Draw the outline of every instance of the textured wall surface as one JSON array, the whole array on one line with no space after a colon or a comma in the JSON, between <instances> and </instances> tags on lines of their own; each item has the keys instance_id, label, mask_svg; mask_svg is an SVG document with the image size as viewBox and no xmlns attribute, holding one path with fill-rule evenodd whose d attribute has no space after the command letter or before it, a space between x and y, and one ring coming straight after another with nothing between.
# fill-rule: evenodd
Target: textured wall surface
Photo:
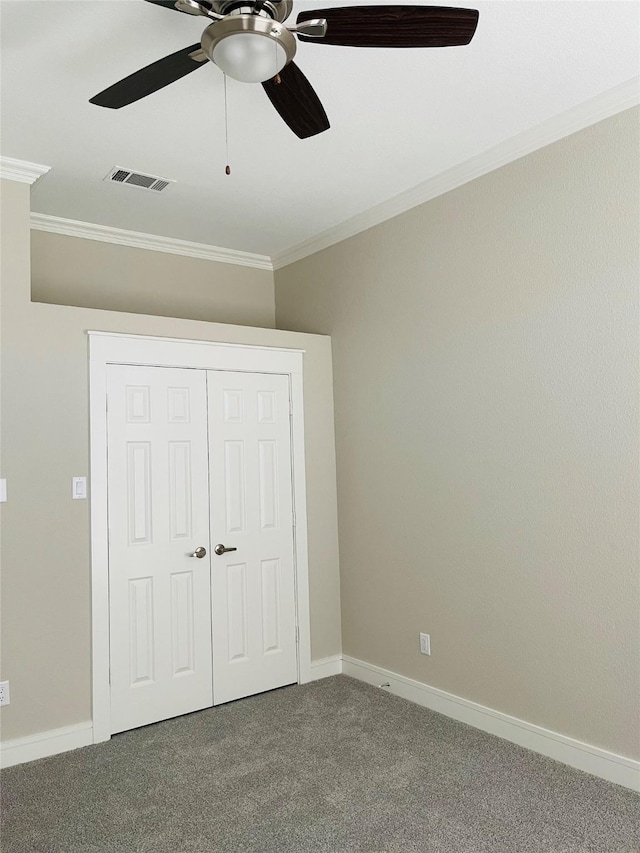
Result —
<instances>
[{"instance_id":1,"label":"textured wall surface","mask_svg":"<svg viewBox=\"0 0 640 853\"><path fill-rule=\"evenodd\" d=\"M344 652L550 729L633 758L640 758L640 600L638 554L638 454L639 110L633 108L276 273L276 316L279 327L331 334L333 343ZM431 633L432 657L419 655L418 631Z\"/></svg>"},{"instance_id":2,"label":"textured wall surface","mask_svg":"<svg viewBox=\"0 0 640 853\"><path fill-rule=\"evenodd\" d=\"M244 327L36 303L29 301L29 186L3 180L1 188L2 217L2 476L8 479L9 501L2 505L2 654L1 679L11 681L11 704L1 709L3 741L81 722L91 719L90 668L90 568L89 502L71 500L71 476L88 475L88 345L86 333L88 329L304 349L307 494L312 655L315 660L341 651L331 351L331 342L325 337Z\"/></svg>"},{"instance_id":3,"label":"textured wall surface","mask_svg":"<svg viewBox=\"0 0 640 853\"><path fill-rule=\"evenodd\" d=\"M181 318L266 327L274 327L274 279L270 271L138 248L33 230L31 242L32 300L39 302Z\"/></svg>"}]
</instances>

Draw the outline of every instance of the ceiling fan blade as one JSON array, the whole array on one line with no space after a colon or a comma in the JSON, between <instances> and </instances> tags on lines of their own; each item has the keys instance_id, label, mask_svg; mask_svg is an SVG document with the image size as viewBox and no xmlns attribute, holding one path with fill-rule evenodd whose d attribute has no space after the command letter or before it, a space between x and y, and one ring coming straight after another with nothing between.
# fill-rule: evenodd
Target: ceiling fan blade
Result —
<instances>
[{"instance_id":1,"label":"ceiling fan blade","mask_svg":"<svg viewBox=\"0 0 640 853\"><path fill-rule=\"evenodd\" d=\"M298 39L307 42L360 47L437 47L465 45L470 42L476 30L479 14L477 10L469 9L425 6L358 6L302 11L297 18L297 24L316 18L326 19L327 31L323 38L310 38L300 34Z\"/></svg>"},{"instance_id":2,"label":"ceiling fan blade","mask_svg":"<svg viewBox=\"0 0 640 853\"><path fill-rule=\"evenodd\" d=\"M329 129L330 124L324 109L315 91L303 73L294 62L290 62L279 72L280 82L276 82L277 78L271 79L262 83L264 90L275 108L285 122L296 135L302 139L310 137Z\"/></svg>"},{"instance_id":3,"label":"ceiling fan blade","mask_svg":"<svg viewBox=\"0 0 640 853\"><path fill-rule=\"evenodd\" d=\"M173 9L175 11L181 11L176 8L175 4L175 0L144 0L146 2L169 9Z\"/></svg>"},{"instance_id":4,"label":"ceiling fan blade","mask_svg":"<svg viewBox=\"0 0 640 853\"><path fill-rule=\"evenodd\" d=\"M190 54L202 50L199 42L161 59L137 71L104 90L90 99L90 103L112 109L118 109L136 101L164 87L185 76L205 64L199 59L190 58Z\"/></svg>"},{"instance_id":5,"label":"ceiling fan blade","mask_svg":"<svg viewBox=\"0 0 640 853\"><path fill-rule=\"evenodd\" d=\"M145 0L154 5L161 6L170 9L188 14L191 14L183 9L178 8L175 4L176 0ZM211 3L206 0L198 0L205 9L210 10L211 8Z\"/></svg>"}]
</instances>

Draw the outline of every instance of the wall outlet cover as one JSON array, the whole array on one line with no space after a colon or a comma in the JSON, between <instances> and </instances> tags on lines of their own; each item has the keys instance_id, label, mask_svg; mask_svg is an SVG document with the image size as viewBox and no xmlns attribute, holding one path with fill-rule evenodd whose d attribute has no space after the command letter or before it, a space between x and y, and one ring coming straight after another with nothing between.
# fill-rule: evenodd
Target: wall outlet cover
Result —
<instances>
[{"instance_id":1,"label":"wall outlet cover","mask_svg":"<svg viewBox=\"0 0 640 853\"><path fill-rule=\"evenodd\" d=\"M431 654L430 641L430 634L420 632L420 651L422 654L429 655Z\"/></svg>"},{"instance_id":2,"label":"wall outlet cover","mask_svg":"<svg viewBox=\"0 0 640 853\"><path fill-rule=\"evenodd\" d=\"M2 706L10 704L10 700L9 681L0 682L0 706Z\"/></svg>"}]
</instances>

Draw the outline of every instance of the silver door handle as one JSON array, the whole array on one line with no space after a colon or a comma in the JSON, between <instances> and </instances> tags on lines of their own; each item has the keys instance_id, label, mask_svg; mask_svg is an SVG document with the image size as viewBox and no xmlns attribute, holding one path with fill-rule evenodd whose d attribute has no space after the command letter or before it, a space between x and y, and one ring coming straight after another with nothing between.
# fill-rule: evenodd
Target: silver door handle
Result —
<instances>
[{"instance_id":1,"label":"silver door handle","mask_svg":"<svg viewBox=\"0 0 640 853\"><path fill-rule=\"evenodd\" d=\"M197 548L196 549L190 556L198 558L204 558L206 555L206 548L205 548L201 546Z\"/></svg>"},{"instance_id":2,"label":"silver door handle","mask_svg":"<svg viewBox=\"0 0 640 853\"><path fill-rule=\"evenodd\" d=\"M214 551L216 555L220 556L224 554L224 553L236 551L238 549L235 547L225 547L222 543L215 545Z\"/></svg>"}]
</instances>

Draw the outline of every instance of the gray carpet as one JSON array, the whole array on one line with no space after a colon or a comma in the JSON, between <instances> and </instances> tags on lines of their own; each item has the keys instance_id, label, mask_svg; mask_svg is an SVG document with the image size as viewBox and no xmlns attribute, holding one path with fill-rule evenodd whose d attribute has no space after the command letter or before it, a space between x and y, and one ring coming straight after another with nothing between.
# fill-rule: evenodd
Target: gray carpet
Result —
<instances>
[{"instance_id":1,"label":"gray carpet","mask_svg":"<svg viewBox=\"0 0 640 853\"><path fill-rule=\"evenodd\" d=\"M640 798L630 792L448 719L343 675L304 686L294 686L119 735L109 742L3 771L2 853L304 853L428 853L629 853L640 850Z\"/></svg>"}]
</instances>

